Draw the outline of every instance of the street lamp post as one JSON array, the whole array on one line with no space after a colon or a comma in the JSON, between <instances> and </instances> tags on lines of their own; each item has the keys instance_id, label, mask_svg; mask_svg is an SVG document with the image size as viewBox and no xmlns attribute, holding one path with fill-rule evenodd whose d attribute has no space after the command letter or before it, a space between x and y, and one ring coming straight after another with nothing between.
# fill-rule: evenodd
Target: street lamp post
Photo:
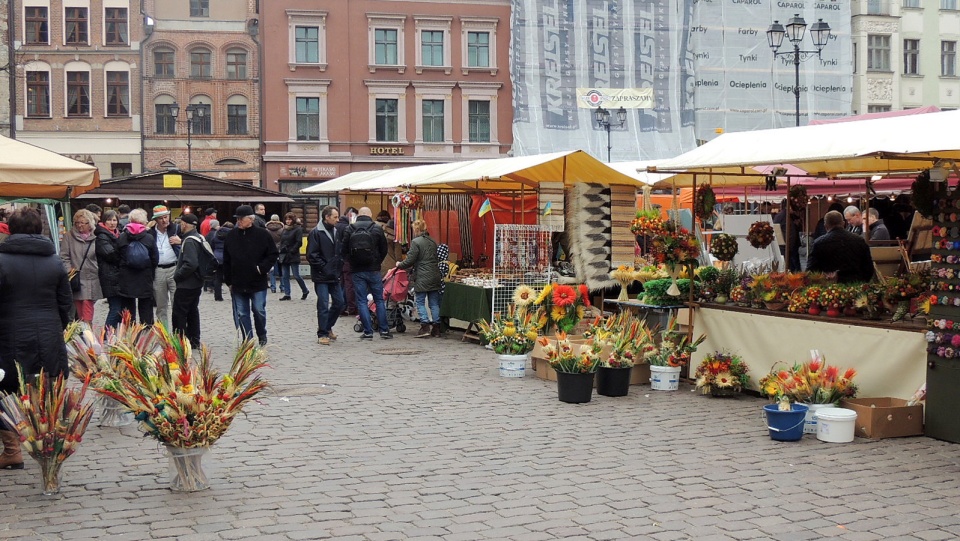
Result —
<instances>
[{"instance_id":1,"label":"street lamp post","mask_svg":"<svg viewBox=\"0 0 960 541\"><path fill-rule=\"evenodd\" d=\"M795 14L788 22L785 27L775 20L766 32L769 45L774 54L774 58L781 56L791 57L795 68L795 83L794 87L796 114L796 126L800 126L800 74L799 67L801 61L811 58L815 54L819 59L822 50L829 39L831 32L830 26L821 19L812 25L810 33L816 51L802 51L800 47L807 25L804 20L799 14ZM793 50L778 52L785 35L793 45Z\"/></svg>"},{"instance_id":2,"label":"street lamp post","mask_svg":"<svg viewBox=\"0 0 960 541\"><path fill-rule=\"evenodd\" d=\"M607 136L607 152L608 150L607 162L610 163L611 159L611 148L612 150L610 135L612 123L610 111L600 106L598 106L594 113L596 122L601 129L605 129ZM621 127L625 124L627 113L624 107L620 107L616 112L619 123L618 126Z\"/></svg>"},{"instance_id":3,"label":"street lamp post","mask_svg":"<svg viewBox=\"0 0 960 541\"><path fill-rule=\"evenodd\" d=\"M186 113L187 133L188 137L187 141L188 155L188 171L192 171L192 136L193 118L195 113L201 120L204 115L204 109L202 104L190 104L185 109ZM174 118L175 126L180 109L180 105L175 102L169 106L170 115Z\"/></svg>"}]
</instances>

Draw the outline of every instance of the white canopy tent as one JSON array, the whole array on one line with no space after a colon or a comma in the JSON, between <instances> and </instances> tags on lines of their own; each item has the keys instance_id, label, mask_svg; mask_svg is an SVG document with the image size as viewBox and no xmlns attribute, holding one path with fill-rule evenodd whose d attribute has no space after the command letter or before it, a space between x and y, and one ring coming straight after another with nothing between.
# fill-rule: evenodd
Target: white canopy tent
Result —
<instances>
[{"instance_id":1,"label":"white canopy tent","mask_svg":"<svg viewBox=\"0 0 960 541\"><path fill-rule=\"evenodd\" d=\"M99 186L100 180L97 168L58 154L54 152L9 138L0 136L0 198L6 199L27 198L39 198L62 199L79 194Z\"/></svg>"}]
</instances>

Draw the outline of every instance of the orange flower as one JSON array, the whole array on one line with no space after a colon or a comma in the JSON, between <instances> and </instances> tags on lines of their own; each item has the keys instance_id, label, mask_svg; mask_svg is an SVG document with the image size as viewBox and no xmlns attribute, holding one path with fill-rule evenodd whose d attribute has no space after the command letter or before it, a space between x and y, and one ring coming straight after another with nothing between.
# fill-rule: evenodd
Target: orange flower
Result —
<instances>
[{"instance_id":1,"label":"orange flower","mask_svg":"<svg viewBox=\"0 0 960 541\"><path fill-rule=\"evenodd\" d=\"M589 290L585 284L580 284L578 287L581 300L582 300L585 306L590 306L589 295Z\"/></svg>"},{"instance_id":2,"label":"orange flower","mask_svg":"<svg viewBox=\"0 0 960 541\"><path fill-rule=\"evenodd\" d=\"M554 287L553 294L553 302L556 306L565 307L573 305L576 301L576 291L573 287L566 285L558 285Z\"/></svg>"}]
</instances>

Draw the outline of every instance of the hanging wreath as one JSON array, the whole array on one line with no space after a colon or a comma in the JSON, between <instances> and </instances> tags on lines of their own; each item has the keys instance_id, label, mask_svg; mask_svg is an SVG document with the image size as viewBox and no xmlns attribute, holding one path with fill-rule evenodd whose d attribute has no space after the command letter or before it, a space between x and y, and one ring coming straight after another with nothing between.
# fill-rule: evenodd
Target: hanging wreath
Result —
<instances>
[{"instance_id":1,"label":"hanging wreath","mask_svg":"<svg viewBox=\"0 0 960 541\"><path fill-rule=\"evenodd\" d=\"M724 233L712 237L710 252L718 261L729 261L733 260L739 250L738 242L735 236Z\"/></svg>"},{"instance_id":2,"label":"hanging wreath","mask_svg":"<svg viewBox=\"0 0 960 541\"><path fill-rule=\"evenodd\" d=\"M935 198L937 194L938 186L930 180L928 171L923 171L918 175L911 188L912 193L911 198L912 204L921 215L927 218L932 218L936 209Z\"/></svg>"},{"instance_id":3,"label":"hanging wreath","mask_svg":"<svg viewBox=\"0 0 960 541\"><path fill-rule=\"evenodd\" d=\"M805 186L798 185L790 188L788 195L790 206L792 210L798 213L803 213L807 206L808 202L808 194Z\"/></svg>"},{"instance_id":4,"label":"hanging wreath","mask_svg":"<svg viewBox=\"0 0 960 541\"><path fill-rule=\"evenodd\" d=\"M769 246L772 242L774 238L774 231L772 226L769 222L763 221L753 222L748 231L747 239L754 248L763 249Z\"/></svg>"},{"instance_id":5,"label":"hanging wreath","mask_svg":"<svg viewBox=\"0 0 960 541\"><path fill-rule=\"evenodd\" d=\"M696 218L702 220L709 218L712 214L717 201L715 194L710 185L704 185L697 188L695 195L694 210Z\"/></svg>"},{"instance_id":6,"label":"hanging wreath","mask_svg":"<svg viewBox=\"0 0 960 541\"><path fill-rule=\"evenodd\" d=\"M663 232L664 228L664 221L661 217L659 211L653 210L641 210L637 211L635 219L631 223L631 231L634 235L649 236L655 236Z\"/></svg>"},{"instance_id":7,"label":"hanging wreath","mask_svg":"<svg viewBox=\"0 0 960 541\"><path fill-rule=\"evenodd\" d=\"M400 192L392 196L391 201L392 205L396 208L407 209L421 209L423 205L423 200L422 196L414 192L404 191L405 192Z\"/></svg>"}]
</instances>

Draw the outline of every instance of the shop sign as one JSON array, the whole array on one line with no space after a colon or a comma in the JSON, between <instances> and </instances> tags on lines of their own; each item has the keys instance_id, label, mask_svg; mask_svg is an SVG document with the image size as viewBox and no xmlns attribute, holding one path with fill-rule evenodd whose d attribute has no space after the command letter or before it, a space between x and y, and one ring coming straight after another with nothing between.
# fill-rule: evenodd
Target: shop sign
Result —
<instances>
[{"instance_id":1,"label":"shop sign","mask_svg":"<svg viewBox=\"0 0 960 541\"><path fill-rule=\"evenodd\" d=\"M404 148L399 146L395 147L382 146L378 147L370 147L370 154L379 156L400 155L400 156L404 155Z\"/></svg>"},{"instance_id":2,"label":"shop sign","mask_svg":"<svg viewBox=\"0 0 960 541\"><path fill-rule=\"evenodd\" d=\"M338 176L338 167L334 165L313 165L291 164L281 164L279 176L284 177L311 178L334 178Z\"/></svg>"}]
</instances>

